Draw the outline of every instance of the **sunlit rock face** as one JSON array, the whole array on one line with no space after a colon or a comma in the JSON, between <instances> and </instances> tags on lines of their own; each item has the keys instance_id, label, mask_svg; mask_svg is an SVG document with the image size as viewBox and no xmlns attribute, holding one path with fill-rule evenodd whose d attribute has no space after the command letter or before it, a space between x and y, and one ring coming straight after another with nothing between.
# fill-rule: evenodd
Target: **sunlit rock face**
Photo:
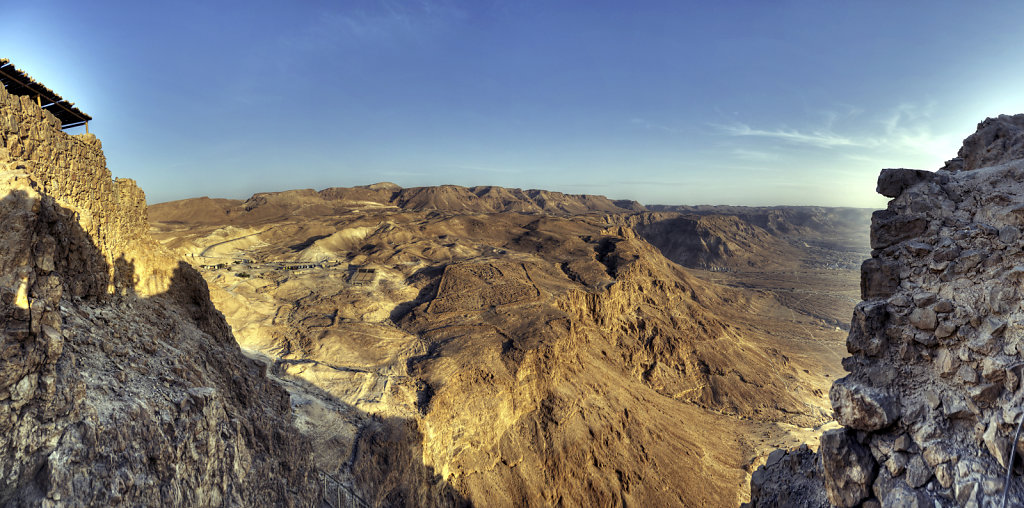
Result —
<instances>
[{"instance_id":1,"label":"sunlit rock face","mask_svg":"<svg viewBox=\"0 0 1024 508\"><path fill-rule=\"evenodd\" d=\"M749 472L781 441L793 447L820 434L829 419L828 385L842 372L838 359L845 336L839 324L851 314L858 264L868 249L866 231L849 245L828 241L857 221L866 225L870 212L832 209L706 208L652 213L603 198L493 187L404 189L389 183L363 187L260 193L245 201L199 198L155 205L150 210L156 236L200 268L243 349L268 362L268 372L291 391L300 431L312 439L317 467L352 485L353 494L373 504L516 506L691 505L733 507L746 500ZM744 286L740 268L785 278L817 269L821 287L794 280L785 296ZM374 270L368 283L355 283L359 270ZM732 286L710 280L728 276Z\"/></svg>"},{"instance_id":2,"label":"sunlit rock face","mask_svg":"<svg viewBox=\"0 0 1024 508\"><path fill-rule=\"evenodd\" d=\"M262 366L243 357L221 314L212 305L205 283L196 271L178 260L149 237L144 194L129 180L111 180L99 143L93 136L70 136L60 131L59 122L25 97L12 96L0 87L0 339L0 505L9 506L309 506L320 496L306 441L294 435L287 393L266 379Z\"/></svg>"},{"instance_id":3,"label":"sunlit rock face","mask_svg":"<svg viewBox=\"0 0 1024 508\"><path fill-rule=\"evenodd\" d=\"M882 171L877 191L892 198L886 210L875 212L872 224L872 258L863 264L862 301L855 310L844 366L850 375L834 383L830 397L838 421L846 427L823 436L819 467L809 459L797 468L767 466L754 475L760 480L752 498L753 506L768 506L796 482L813 475L834 506L923 506L940 505L984 506L1001 501L1014 429L1024 414L1020 397L1024 346L1022 292L1024 253L1020 230L1024 227L1024 115L984 120L976 133L967 138L957 158L935 173L894 168ZM1009 486L1009 505L1024 504L1024 482L1016 475Z\"/></svg>"},{"instance_id":4,"label":"sunlit rock face","mask_svg":"<svg viewBox=\"0 0 1024 508\"><path fill-rule=\"evenodd\" d=\"M978 124L976 132L964 140L963 146L959 151L957 157L947 162L941 170L948 171L966 171L995 166L1024 158L1024 113L1015 115L1001 115L995 118L988 118Z\"/></svg>"}]
</instances>

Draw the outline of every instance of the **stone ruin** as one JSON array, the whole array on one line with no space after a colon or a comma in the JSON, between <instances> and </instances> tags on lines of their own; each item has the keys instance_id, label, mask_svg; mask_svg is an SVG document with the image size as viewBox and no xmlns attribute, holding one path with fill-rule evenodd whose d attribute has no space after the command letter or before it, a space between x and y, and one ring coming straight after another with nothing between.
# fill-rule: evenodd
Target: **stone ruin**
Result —
<instances>
[{"instance_id":1,"label":"stone ruin","mask_svg":"<svg viewBox=\"0 0 1024 508\"><path fill-rule=\"evenodd\" d=\"M936 172L904 169L883 169L876 191L891 199L886 209L873 213L871 232L872 257L862 264L861 301L855 308L843 366L851 374L835 382L829 394L840 428L824 433L817 454L805 447L777 455L752 476L750 506L958 506L1001 506L1015 431L1024 414L1024 290L1024 115L1002 116L981 122L976 133L967 138L957 157ZM1024 506L1020 440L1008 492L1008 506Z\"/></svg>"},{"instance_id":2,"label":"stone ruin","mask_svg":"<svg viewBox=\"0 0 1024 508\"><path fill-rule=\"evenodd\" d=\"M243 356L222 314L213 306L203 277L150 236L144 194L131 179L112 179L99 141L92 134L70 135L62 130L62 121L36 99L15 93L0 85L0 153L0 381L0 506L315 506L322 497L308 442L293 428L289 394L266 376L266 367Z\"/></svg>"}]
</instances>

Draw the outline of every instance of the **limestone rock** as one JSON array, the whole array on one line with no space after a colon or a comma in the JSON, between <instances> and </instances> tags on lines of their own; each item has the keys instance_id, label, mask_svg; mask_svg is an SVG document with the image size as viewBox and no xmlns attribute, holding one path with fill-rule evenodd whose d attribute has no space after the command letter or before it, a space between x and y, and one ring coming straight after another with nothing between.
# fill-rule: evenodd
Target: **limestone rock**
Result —
<instances>
[{"instance_id":1,"label":"limestone rock","mask_svg":"<svg viewBox=\"0 0 1024 508\"><path fill-rule=\"evenodd\" d=\"M844 429L835 429L824 433L821 438L821 453L826 491L829 501L834 505L841 508L852 508L871 496L871 486L878 466L869 451L861 445Z\"/></svg>"},{"instance_id":2,"label":"limestone rock","mask_svg":"<svg viewBox=\"0 0 1024 508\"><path fill-rule=\"evenodd\" d=\"M861 280L861 297L865 300L876 298L885 298L891 296L899 286L899 276L898 265L891 263L885 263L872 258L863 262L861 270L862 275Z\"/></svg>"},{"instance_id":3,"label":"limestone rock","mask_svg":"<svg viewBox=\"0 0 1024 508\"><path fill-rule=\"evenodd\" d=\"M930 292L922 292L920 293L915 293L912 298L915 306L920 307L926 307L930 305L936 301L937 297L936 293Z\"/></svg>"},{"instance_id":4,"label":"limestone rock","mask_svg":"<svg viewBox=\"0 0 1024 508\"><path fill-rule=\"evenodd\" d=\"M817 454L805 446L783 454L779 461L770 466L766 464L755 471L751 480L751 499L749 504L750 508L772 508L786 506L813 508L829 508L831 505L825 493L822 466Z\"/></svg>"},{"instance_id":5,"label":"limestone rock","mask_svg":"<svg viewBox=\"0 0 1024 508\"><path fill-rule=\"evenodd\" d=\"M910 316L910 323L917 328L923 330L930 331L935 329L937 325L937 317L934 310L927 308L918 308L913 311Z\"/></svg>"},{"instance_id":6,"label":"limestone rock","mask_svg":"<svg viewBox=\"0 0 1024 508\"><path fill-rule=\"evenodd\" d=\"M953 303L949 300L943 299L935 304L933 310L938 313L948 313L953 311L954 307Z\"/></svg>"},{"instance_id":7,"label":"limestone rock","mask_svg":"<svg viewBox=\"0 0 1024 508\"><path fill-rule=\"evenodd\" d=\"M1010 440L1003 436L999 428L1002 421L1002 417L996 416L990 421L983 436L983 440L986 447L989 452L998 462L1001 467L1005 467L1009 457L1010 449L1009 444Z\"/></svg>"},{"instance_id":8,"label":"limestone rock","mask_svg":"<svg viewBox=\"0 0 1024 508\"><path fill-rule=\"evenodd\" d=\"M847 349L852 354L863 352L869 356L876 356L880 354L885 344L885 336L880 332L884 327L887 316L886 304L882 301L861 302L855 307L850 332L847 339Z\"/></svg>"},{"instance_id":9,"label":"limestone rock","mask_svg":"<svg viewBox=\"0 0 1024 508\"><path fill-rule=\"evenodd\" d=\"M893 476L898 476L905 471L909 461L908 455L903 452L894 452L885 463L886 467Z\"/></svg>"},{"instance_id":10,"label":"limestone rock","mask_svg":"<svg viewBox=\"0 0 1024 508\"><path fill-rule=\"evenodd\" d=\"M876 192L884 196L892 198L897 197L910 187L918 183L935 179L935 173L920 170L906 169L883 169L877 181Z\"/></svg>"},{"instance_id":11,"label":"limestone rock","mask_svg":"<svg viewBox=\"0 0 1024 508\"><path fill-rule=\"evenodd\" d=\"M920 454L914 454L907 463L905 480L908 485L914 488L919 488L926 484L928 480L932 477L932 472L928 467L923 458Z\"/></svg>"},{"instance_id":12,"label":"limestone rock","mask_svg":"<svg viewBox=\"0 0 1024 508\"><path fill-rule=\"evenodd\" d=\"M898 487L887 492L882 502L882 506L888 507L911 508L931 508L935 505L929 499L927 495L922 492L904 487Z\"/></svg>"},{"instance_id":13,"label":"limestone rock","mask_svg":"<svg viewBox=\"0 0 1024 508\"><path fill-rule=\"evenodd\" d=\"M854 381L851 377L847 376L835 382L830 392L830 399L836 414L836 419L840 424L853 429L869 431L881 429L890 425L899 417L899 405L892 397L879 390Z\"/></svg>"},{"instance_id":14,"label":"limestone rock","mask_svg":"<svg viewBox=\"0 0 1024 508\"><path fill-rule=\"evenodd\" d=\"M312 506L321 499L308 441L295 435L288 394L267 379L262 367L242 355L222 315L214 308L202 277L150 238L144 196L132 180L112 180L99 142L92 136L72 136L61 131L59 122L27 97L11 95L0 86L0 166L0 402L0 506Z\"/></svg>"},{"instance_id":15,"label":"limestone rock","mask_svg":"<svg viewBox=\"0 0 1024 508\"><path fill-rule=\"evenodd\" d=\"M1024 114L1016 115L1000 115L995 118L988 118L978 124L976 132L965 139L956 159L950 161L941 169L945 171L969 171L1000 164L1019 159L1024 158Z\"/></svg>"},{"instance_id":16,"label":"limestone rock","mask_svg":"<svg viewBox=\"0 0 1024 508\"><path fill-rule=\"evenodd\" d=\"M922 217L905 217L897 215L887 210L876 211L872 216L871 243L872 248L879 249L904 241L917 238L924 232L928 224Z\"/></svg>"}]
</instances>

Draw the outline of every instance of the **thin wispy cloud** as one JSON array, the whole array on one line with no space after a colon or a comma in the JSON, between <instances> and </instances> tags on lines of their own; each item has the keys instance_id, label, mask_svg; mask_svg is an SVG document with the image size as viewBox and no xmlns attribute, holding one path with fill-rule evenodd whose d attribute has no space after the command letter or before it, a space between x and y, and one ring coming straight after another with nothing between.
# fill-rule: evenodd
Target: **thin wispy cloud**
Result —
<instances>
[{"instance_id":1,"label":"thin wispy cloud","mask_svg":"<svg viewBox=\"0 0 1024 508\"><path fill-rule=\"evenodd\" d=\"M739 122L723 125L713 125L721 134L736 138L757 138L834 151L839 155L849 159L874 160L873 153L885 153L887 157L898 156L918 160L930 160L939 155L945 155L957 143L952 134L934 132L931 118L932 104L921 105L905 103L872 118L855 118L863 115L863 111L849 106L842 112L822 112L823 123L806 129L778 128L758 128ZM733 150L733 156L749 160L762 150L749 147L740 147Z\"/></svg>"},{"instance_id":2,"label":"thin wispy cloud","mask_svg":"<svg viewBox=\"0 0 1024 508\"><path fill-rule=\"evenodd\" d=\"M305 49L319 49L335 47L348 41L366 43L376 43L400 41L410 41L420 44L432 33L442 30L451 23L465 19L466 13L449 2L426 1L406 2L385 0L378 2L356 2L344 6L321 10L301 32L284 35L281 40L287 45Z\"/></svg>"},{"instance_id":3,"label":"thin wispy cloud","mask_svg":"<svg viewBox=\"0 0 1024 508\"><path fill-rule=\"evenodd\" d=\"M857 140L828 131L819 131L803 132L795 130L778 129L774 130L756 129L739 122L728 125L716 125L714 126L730 136L749 137L758 137L774 139L792 143L827 148L846 146L862 146Z\"/></svg>"}]
</instances>

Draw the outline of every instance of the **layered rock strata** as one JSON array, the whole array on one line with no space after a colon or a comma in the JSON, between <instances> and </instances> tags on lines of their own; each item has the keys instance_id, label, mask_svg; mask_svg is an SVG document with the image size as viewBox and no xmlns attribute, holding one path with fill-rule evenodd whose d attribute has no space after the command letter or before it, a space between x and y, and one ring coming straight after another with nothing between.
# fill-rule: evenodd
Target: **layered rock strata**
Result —
<instances>
[{"instance_id":1,"label":"layered rock strata","mask_svg":"<svg viewBox=\"0 0 1024 508\"><path fill-rule=\"evenodd\" d=\"M1024 115L985 120L965 143L958 156L938 172L886 168L879 177L878 192L892 199L887 208L874 213L871 230L872 258L864 262L862 272L862 302L856 306L847 345L850 355L843 363L850 375L834 383L830 395L837 421L844 427L824 434L819 455L797 467L765 466L753 476L752 505L773 506L797 482L816 477L831 504L837 506L997 506L1007 488L1010 506L1024 505L1024 480L1015 472L1008 487L1003 483L1016 426L1024 415L1024 313L1021 284L1024 274L1024 153L1020 149ZM804 505L821 506L821 498Z\"/></svg>"},{"instance_id":2,"label":"layered rock strata","mask_svg":"<svg viewBox=\"0 0 1024 508\"><path fill-rule=\"evenodd\" d=\"M307 442L295 436L287 393L266 379L262 366L242 356L222 315L212 305L205 282L198 273L154 242L149 236L144 194L129 180L111 180L99 142L94 137L63 134L59 121L26 98L0 90L0 250L0 506L255 506L310 506L319 496Z\"/></svg>"}]
</instances>

